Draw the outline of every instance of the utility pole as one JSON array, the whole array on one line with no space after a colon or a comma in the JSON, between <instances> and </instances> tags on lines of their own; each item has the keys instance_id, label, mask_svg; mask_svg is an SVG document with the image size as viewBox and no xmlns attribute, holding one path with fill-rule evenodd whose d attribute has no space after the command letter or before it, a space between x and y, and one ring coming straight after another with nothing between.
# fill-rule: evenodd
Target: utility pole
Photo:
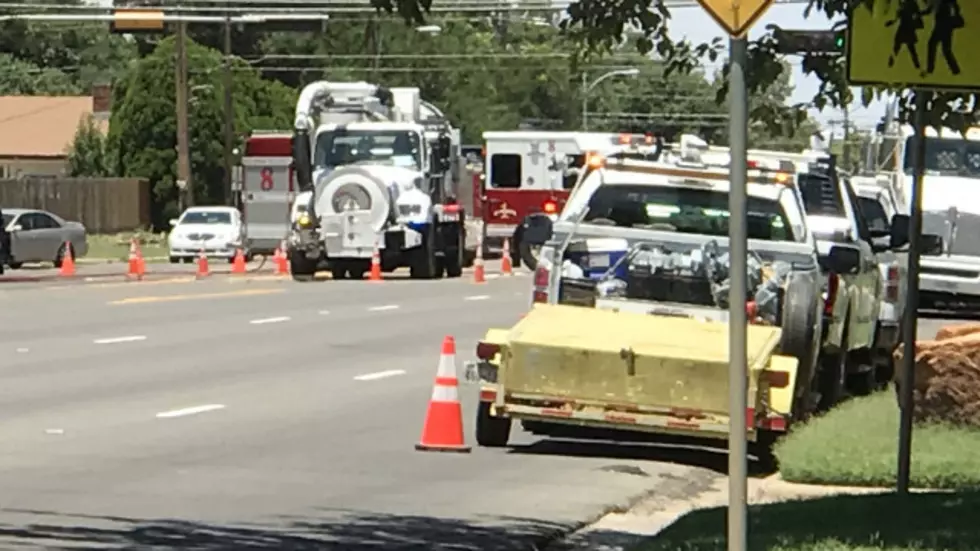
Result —
<instances>
[{"instance_id":1,"label":"utility pole","mask_svg":"<svg viewBox=\"0 0 980 551\"><path fill-rule=\"evenodd\" d=\"M842 149L843 165L846 171L851 171L851 160L850 127L850 123L849 110L847 104L843 108L843 124L844 128L843 137L843 147Z\"/></svg>"},{"instance_id":2,"label":"utility pole","mask_svg":"<svg viewBox=\"0 0 980 551\"><path fill-rule=\"evenodd\" d=\"M230 15L226 13L226 18L224 26L224 151L224 184L226 204L230 206L238 206L237 197L233 190L233 168L234 164L233 151L235 138L233 98L232 49L232 27Z\"/></svg>"},{"instance_id":3,"label":"utility pole","mask_svg":"<svg viewBox=\"0 0 980 551\"><path fill-rule=\"evenodd\" d=\"M189 152L188 89L188 62L186 48L187 23L180 20L177 24L176 51L176 72L175 76L176 86L177 149L178 162L177 171L177 182L179 198L179 209L181 210L194 205L193 185L191 181L191 174Z\"/></svg>"}]
</instances>

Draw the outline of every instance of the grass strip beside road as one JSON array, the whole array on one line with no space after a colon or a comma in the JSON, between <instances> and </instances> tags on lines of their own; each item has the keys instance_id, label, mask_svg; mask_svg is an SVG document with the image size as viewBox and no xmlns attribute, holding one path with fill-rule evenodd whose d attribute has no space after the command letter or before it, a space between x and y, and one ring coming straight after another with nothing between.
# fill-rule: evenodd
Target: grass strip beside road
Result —
<instances>
[{"instance_id":1,"label":"grass strip beside road","mask_svg":"<svg viewBox=\"0 0 980 551\"><path fill-rule=\"evenodd\" d=\"M831 412L795 429L776 446L782 478L791 482L833 485L893 487L896 481L899 413L894 391L884 391L871 396L850 400ZM911 473L911 486L919 488L963 490L980 488L980 431L941 425L918 425L914 428Z\"/></svg>"},{"instance_id":2,"label":"grass strip beside road","mask_svg":"<svg viewBox=\"0 0 980 551\"><path fill-rule=\"evenodd\" d=\"M942 551L980 549L980 524L977 520L977 513L980 509L980 492L958 493L923 493L904 496L889 494L850 496L834 496L810 500L751 506L749 513L749 551ZM679 520L660 534L637 546L633 551L717 551L726 548L726 509L722 507L692 512Z\"/></svg>"},{"instance_id":3,"label":"grass strip beside road","mask_svg":"<svg viewBox=\"0 0 980 551\"><path fill-rule=\"evenodd\" d=\"M92 261L127 261L129 256L130 241L134 237L140 238L142 255L147 261L166 260L169 254L165 234L158 234L135 232L137 233L103 234L91 234L87 236L88 250L85 260Z\"/></svg>"}]
</instances>

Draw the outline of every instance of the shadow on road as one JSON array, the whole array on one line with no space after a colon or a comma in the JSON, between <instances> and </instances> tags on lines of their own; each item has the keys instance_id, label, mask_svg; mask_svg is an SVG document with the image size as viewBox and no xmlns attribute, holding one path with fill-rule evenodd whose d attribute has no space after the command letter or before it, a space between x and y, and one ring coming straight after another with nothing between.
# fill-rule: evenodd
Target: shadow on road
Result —
<instances>
[{"instance_id":1,"label":"shadow on road","mask_svg":"<svg viewBox=\"0 0 980 551\"><path fill-rule=\"evenodd\" d=\"M580 440L545 439L527 445L513 446L509 453L544 455L556 455L586 458L601 458L673 463L685 466L708 469L718 473L727 475L728 467L727 443L722 441L693 441L677 438L656 437L656 441L640 441L640 436L632 442L611 442ZM759 477L771 475L775 471L770 467L757 461L749 460L749 475ZM750 456L753 450L750 444Z\"/></svg>"},{"instance_id":2,"label":"shadow on road","mask_svg":"<svg viewBox=\"0 0 980 551\"><path fill-rule=\"evenodd\" d=\"M176 520L147 520L119 517L74 515L43 511L29 511L5 509L4 514L29 515L33 521L23 526L0 525L0 548L70 549L83 546L87 549L113 549L154 550L175 549L190 551L241 550L412 550L497 551L537 549L577 527L517 518L490 518L484 523L419 516L407 516L339 510L323 510L324 519L284 517L269 525L218 525Z\"/></svg>"}]
</instances>

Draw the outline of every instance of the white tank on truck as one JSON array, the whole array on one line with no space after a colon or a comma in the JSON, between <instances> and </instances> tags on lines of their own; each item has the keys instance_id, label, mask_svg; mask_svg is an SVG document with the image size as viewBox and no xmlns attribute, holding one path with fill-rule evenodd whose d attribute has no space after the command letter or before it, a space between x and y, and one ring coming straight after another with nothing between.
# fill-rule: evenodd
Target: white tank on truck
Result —
<instances>
[{"instance_id":1,"label":"white tank on truck","mask_svg":"<svg viewBox=\"0 0 980 551\"><path fill-rule=\"evenodd\" d=\"M334 279L361 278L368 270L375 251L379 253L382 271L389 272L407 265L413 278L459 277L463 266L465 236L464 223L465 213L457 198L452 159L458 155L459 135L438 109L422 101L418 88L387 88L365 82L342 83L321 81L305 86L298 99L293 139L293 166L299 190L310 200L305 212L297 214L289 239L289 257L294 280L309 280L320 267L331 270Z\"/></svg>"}]
</instances>

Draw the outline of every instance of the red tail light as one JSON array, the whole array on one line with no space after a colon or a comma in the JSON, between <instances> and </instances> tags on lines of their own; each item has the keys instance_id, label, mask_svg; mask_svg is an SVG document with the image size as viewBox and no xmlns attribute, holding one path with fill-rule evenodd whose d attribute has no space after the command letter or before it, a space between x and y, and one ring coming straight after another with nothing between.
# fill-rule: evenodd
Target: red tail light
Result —
<instances>
[{"instance_id":1,"label":"red tail light","mask_svg":"<svg viewBox=\"0 0 980 551\"><path fill-rule=\"evenodd\" d=\"M554 201L549 199L544 202L542 206L543 212L547 214L556 214L558 209L558 204Z\"/></svg>"},{"instance_id":2,"label":"red tail light","mask_svg":"<svg viewBox=\"0 0 980 551\"><path fill-rule=\"evenodd\" d=\"M747 161L747 168L750 169L755 169L759 168L759 162L757 161L756 161L751 160Z\"/></svg>"},{"instance_id":3,"label":"red tail light","mask_svg":"<svg viewBox=\"0 0 980 551\"><path fill-rule=\"evenodd\" d=\"M484 342L480 342L477 346L476 354L479 359L488 361L493 359L495 355L499 353L500 349L500 345Z\"/></svg>"},{"instance_id":4,"label":"red tail light","mask_svg":"<svg viewBox=\"0 0 980 551\"><path fill-rule=\"evenodd\" d=\"M748 301L746 304L746 312L748 320L750 324L758 317L758 307L756 301Z\"/></svg>"},{"instance_id":5,"label":"red tail light","mask_svg":"<svg viewBox=\"0 0 980 551\"><path fill-rule=\"evenodd\" d=\"M825 303L824 313L828 315L832 314L837 292L839 287L839 277L835 274L829 274L828 279L827 296Z\"/></svg>"},{"instance_id":6,"label":"red tail light","mask_svg":"<svg viewBox=\"0 0 980 551\"><path fill-rule=\"evenodd\" d=\"M544 303L548 302L548 288L550 281L550 273L547 267L544 266L543 263L539 263L535 270L533 278L533 289L532 300L536 303Z\"/></svg>"},{"instance_id":7,"label":"red tail light","mask_svg":"<svg viewBox=\"0 0 980 551\"><path fill-rule=\"evenodd\" d=\"M890 302L894 302L898 300L899 296L899 268L896 266L889 266L887 273L886 292L885 299Z\"/></svg>"}]
</instances>

